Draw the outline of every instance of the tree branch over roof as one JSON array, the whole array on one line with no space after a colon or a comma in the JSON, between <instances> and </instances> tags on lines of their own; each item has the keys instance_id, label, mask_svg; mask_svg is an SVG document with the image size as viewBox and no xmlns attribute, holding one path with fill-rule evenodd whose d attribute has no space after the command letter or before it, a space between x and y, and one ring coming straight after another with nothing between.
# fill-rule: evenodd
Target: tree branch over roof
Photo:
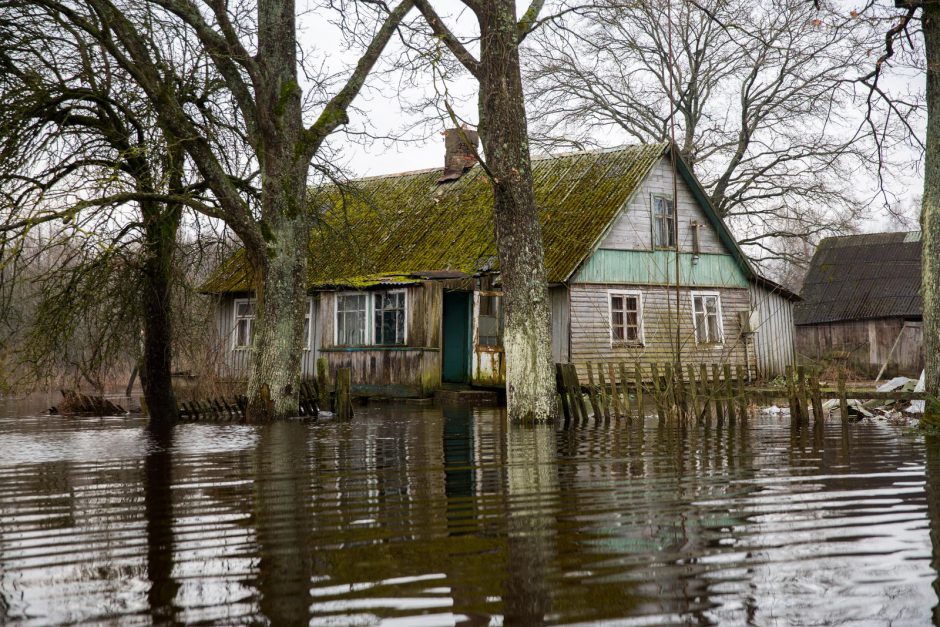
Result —
<instances>
[{"instance_id":1,"label":"tree branch over roof","mask_svg":"<svg viewBox=\"0 0 940 627\"><path fill-rule=\"evenodd\" d=\"M481 69L480 63L448 28L427 0L414 0L414 4L422 14L434 33L445 45L463 66L475 77L479 78ZM464 3L473 8L469 2Z\"/></svg>"}]
</instances>

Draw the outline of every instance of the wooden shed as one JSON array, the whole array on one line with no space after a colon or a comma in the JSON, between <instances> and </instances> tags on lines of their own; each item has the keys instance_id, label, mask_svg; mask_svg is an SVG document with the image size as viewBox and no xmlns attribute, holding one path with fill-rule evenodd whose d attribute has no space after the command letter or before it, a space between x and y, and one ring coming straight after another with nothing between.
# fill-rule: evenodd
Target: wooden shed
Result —
<instances>
[{"instance_id":1,"label":"wooden shed","mask_svg":"<svg viewBox=\"0 0 940 627\"><path fill-rule=\"evenodd\" d=\"M824 239L817 248L804 283L801 302L794 309L798 352L801 360L817 363L836 361L845 364L860 375L875 377L886 363L885 374L891 376L898 374L918 376L923 368L921 278L921 235L919 231L907 232L863 234Z\"/></svg>"},{"instance_id":2,"label":"wooden shed","mask_svg":"<svg viewBox=\"0 0 940 627\"><path fill-rule=\"evenodd\" d=\"M648 369L649 363L680 360L689 364L725 362L746 367L753 374L778 375L793 354L792 304L798 297L756 273L681 157L674 160L669 144L651 144L533 159L533 177L542 226L552 314L552 346L554 359L585 369L588 362L623 361ZM304 369L309 369L317 356L326 357L331 367L351 367L354 388L363 393L405 396L426 396L445 383L499 387L505 379L502 339L502 295L492 216L492 191L483 169L467 162L455 168L448 152L446 168L367 178L311 192L311 204L318 209L321 226L310 237L310 320ZM227 373L243 372L251 353L249 321L238 313L250 310L250 273L243 254L237 253L210 278L203 291L219 295L218 323Z\"/></svg>"}]
</instances>

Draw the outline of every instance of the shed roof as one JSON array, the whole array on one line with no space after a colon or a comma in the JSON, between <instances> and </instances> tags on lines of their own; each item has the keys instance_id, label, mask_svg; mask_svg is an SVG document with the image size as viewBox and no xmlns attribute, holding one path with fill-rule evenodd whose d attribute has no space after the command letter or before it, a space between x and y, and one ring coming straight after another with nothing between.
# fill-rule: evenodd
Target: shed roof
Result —
<instances>
[{"instance_id":1,"label":"shed roof","mask_svg":"<svg viewBox=\"0 0 940 627\"><path fill-rule=\"evenodd\" d=\"M803 301L794 307L795 324L803 325L842 321L881 318L896 318L919 319L922 315L922 301L920 295L921 273L921 235L919 231L910 232L880 233L833 237L821 241L813 258L803 286Z\"/></svg>"},{"instance_id":2,"label":"shed roof","mask_svg":"<svg viewBox=\"0 0 940 627\"><path fill-rule=\"evenodd\" d=\"M339 187L331 186L312 191L309 206L319 208L320 225L311 232L308 284L310 288L346 287L361 288L385 284L401 284L445 275L470 276L498 269L492 214L493 204L491 186L481 167L475 166L456 181L438 184L441 168L358 179ZM534 189L542 226L548 281L554 283L564 282L588 256L619 211L669 149L668 142L532 158ZM250 289L249 265L241 250L221 265L201 288L207 293L246 292ZM781 287L757 275L716 213L711 208L700 185L680 158L678 168L747 276L771 289Z\"/></svg>"}]
</instances>

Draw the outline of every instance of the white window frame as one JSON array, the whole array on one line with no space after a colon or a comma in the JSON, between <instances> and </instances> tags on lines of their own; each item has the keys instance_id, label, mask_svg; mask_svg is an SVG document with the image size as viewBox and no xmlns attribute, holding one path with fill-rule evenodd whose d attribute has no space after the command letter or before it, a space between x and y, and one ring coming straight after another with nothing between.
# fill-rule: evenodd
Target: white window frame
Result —
<instances>
[{"instance_id":1,"label":"white window frame","mask_svg":"<svg viewBox=\"0 0 940 627\"><path fill-rule=\"evenodd\" d=\"M344 291L335 293L334 304L334 314L333 318L334 342L334 346L348 346L345 344L340 344L339 339L339 317L339 302L341 297L346 296L365 296L365 325L363 338L364 342L360 346L368 345L371 339L370 326L370 310L371 299L368 292L356 291Z\"/></svg>"},{"instance_id":2,"label":"white window frame","mask_svg":"<svg viewBox=\"0 0 940 627\"><path fill-rule=\"evenodd\" d=\"M624 346L645 346L644 320L643 301L643 293L639 290L612 289L607 291L608 317L609 336L611 347ZM637 318L638 336L636 340L622 339L615 339L613 331L613 315L612 296L625 296L637 298ZM623 327L626 331L626 322Z\"/></svg>"},{"instance_id":3,"label":"white window frame","mask_svg":"<svg viewBox=\"0 0 940 627\"><path fill-rule=\"evenodd\" d=\"M725 340L725 335L723 325L723 315L720 292L714 291L690 291L692 325L695 341L697 345L714 346L719 346L724 344ZM695 303L696 297L715 297L716 301L716 310L718 331L719 337L715 341L700 342L697 325Z\"/></svg>"},{"instance_id":4,"label":"white window frame","mask_svg":"<svg viewBox=\"0 0 940 627\"><path fill-rule=\"evenodd\" d=\"M400 289L381 290L372 292L349 290L335 293L333 312L333 338L334 346L348 346L339 344L338 331L339 300L341 296L365 296L366 320L366 325L363 344L355 346L360 347L373 346L380 349L407 346L408 338L409 300L407 289L399 288ZM403 344L375 344L374 330L375 320L375 307L376 295L382 293L404 293L404 333Z\"/></svg>"},{"instance_id":5,"label":"white window frame","mask_svg":"<svg viewBox=\"0 0 940 627\"><path fill-rule=\"evenodd\" d=\"M406 289L392 289L388 290L382 290L369 293L369 305L372 323L370 327L372 334L369 338L371 344L380 347L387 347L406 346L408 339L408 315L409 311L408 302L408 295ZM393 344L376 344L374 335L375 325L376 303L376 296L380 294L395 294L399 293L403 295L403 303L402 314L404 318L402 343Z\"/></svg>"},{"instance_id":6,"label":"white window frame","mask_svg":"<svg viewBox=\"0 0 940 627\"><path fill-rule=\"evenodd\" d=\"M650 207L652 247L653 250L673 250L676 246L678 242L678 217L676 214L676 206L675 199L670 195L658 193L652 193L650 197L651 202ZM672 213L669 215L672 226L673 244L658 245L656 240L658 231L656 207L656 203L657 199L664 199L672 205Z\"/></svg>"},{"instance_id":7,"label":"white window frame","mask_svg":"<svg viewBox=\"0 0 940 627\"><path fill-rule=\"evenodd\" d=\"M493 352L504 352L505 323L504 310L504 292L496 290L474 290L472 318L472 343L474 351ZM498 325L501 321L498 337L502 337L503 341L499 344L495 345L485 344L480 343L479 323L480 319L481 299L484 297L494 297L498 299L497 303L498 311L497 315Z\"/></svg>"},{"instance_id":8,"label":"white window frame","mask_svg":"<svg viewBox=\"0 0 940 627\"><path fill-rule=\"evenodd\" d=\"M313 297L308 297L307 309L305 315L305 322L307 329L307 333L304 342L303 350L307 351L311 350L312 342L312 337L314 334L313 326L314 320L312 309L313 309Z\"/></svg>"},{"instance_id":9,"label":"white window frame","mask_svg":"<svg viewBox=\"0 0 940 627\"><path fill-rule=\"evenodd\" d=\"M253 341L254 326L257 315L256 309L255 314L249 317L245 316L240 317L238 314L239 305L245 304L256 305L255 298L235 298L233 304L232 351L242 351L250 349ZM249 320L248 345L238 345L238 324L240 319Z\"/></svg>"}]
</instances>

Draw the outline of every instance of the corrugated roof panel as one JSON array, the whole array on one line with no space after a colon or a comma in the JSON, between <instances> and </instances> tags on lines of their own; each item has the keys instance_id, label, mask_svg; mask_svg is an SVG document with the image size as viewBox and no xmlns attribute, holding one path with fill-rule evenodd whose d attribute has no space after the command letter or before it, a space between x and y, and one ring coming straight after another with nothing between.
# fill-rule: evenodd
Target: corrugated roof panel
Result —
<instances>
[{"instance_id":1,"label":"corrugated roof panel","mask_svg":"<svg viewBox=\"0 0 940 627\"><path fill-rule=\"evenodd\" d=\"M803 286L802 301L794 306L795 324L815 324L848 320L894 317L917 318L922 317L922 302L920 297L921 271L921 243L920 232L880 233L828 238L821 242L813 258Z\"/></svg>"}]
</instances>

